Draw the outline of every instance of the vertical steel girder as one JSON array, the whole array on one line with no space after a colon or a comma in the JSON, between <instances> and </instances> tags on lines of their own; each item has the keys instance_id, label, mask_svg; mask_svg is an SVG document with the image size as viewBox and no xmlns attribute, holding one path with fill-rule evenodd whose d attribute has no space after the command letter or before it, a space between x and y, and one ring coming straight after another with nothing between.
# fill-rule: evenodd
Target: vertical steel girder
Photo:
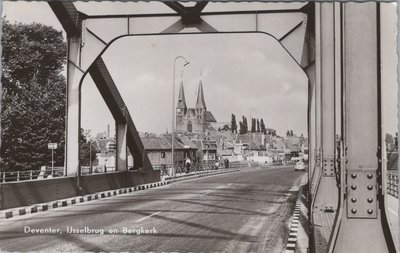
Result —
<instances>
[{"instance_id":1,"label":"vertical steel girder","mask_svg":"<svg viewBox=\"0 0 400 253\"><path fill-rule=\"evenodd\" d=\"M127 152L127 124L119 122L116 122L116 170L119 171L125 171L128 169Z\"/></svg>"},{"instance_id":2,"label":"vertical steel girder","mask_svg":"<svg viewBox=\"0 0 400 253\"><path fill-rule=\"evenodd\" d=\"M343 91L344 101L343 107L345 159L342 178L346 178L347 185L346 190L341 192L345 194L342 217L338 225L338 232L332 246L333 252L396 252L394 242L388 227L384 202L384 191L382 191L382 166L381 151L382 147L381 118L381 96L380 91L381 87L380 66L380 3L345 3L341 9L342 17L340 21L343 28L342 33L343 56L342 60L343 68Z\"/></svg>"},{"instance_id":3,"label":"vertical steel girder","mask_svg":"<svg viewBox=\"0 0 400 253\"><path fill-rule=\"evenodd\" d=\"M314 174L316 177L314 181L317 184L313 185L315 189L312 208L314 231L314 235L315 248L317 252L326 252L329 244L330 235L337 210L337 189L335 173L335 99L335 66L334 21L334 3L316 3L316 9L319 13L317 22L319 23L319 41L320 45L317 52L319 56L319 65L318 70L319 72L318 87L320 87L320 102L321 114L319 119L320 123L320 143L321 147L320 158L321 159L318 169L318 174Z\"/></svg>"},{"instance_id":4,"label":"vertical steel girder","mask_svg":"<svg viewBox=\"0 0 400 253\"><path fill-rule=\"evenodd\" d=\"M310 129L310 147L315 146L315 164L310 171L311 213L310 219L313 224L312 248L316 252L396 252L392 235L388 226L384 201L382 160L382 142L380 100L380 57L379 4L374 3L356 4L322 3L316 5L315 19L316 35L316 84L310 87L311 94L309 108L309 123L316 127ZM342 132L342 141L335 145L335 131ZM326 219L321 223L322 218L329 215L329 206L334 206L332 214L335 218ZM342 110L338 111L336 103L342 104Z\"/></svg>"},{"instance_id":5,"label":"vertical steel girder","mask_svg":"<svg viewBox=\"0 0 400 253\"><path fill-rule=\"evenodd\" d=\"M69 2L48 2L51 8L59 20L67 34L68 51L67 56L67 71L66 112L66 125L65 158L65 175L79 175L79 145L80 126L79 96L80 98L79 85L80 79L82 78L83 74L79 67L79 60L81 53L81 23L79 18L79 14L73 3Z\"/></svg>"}]
</instances>

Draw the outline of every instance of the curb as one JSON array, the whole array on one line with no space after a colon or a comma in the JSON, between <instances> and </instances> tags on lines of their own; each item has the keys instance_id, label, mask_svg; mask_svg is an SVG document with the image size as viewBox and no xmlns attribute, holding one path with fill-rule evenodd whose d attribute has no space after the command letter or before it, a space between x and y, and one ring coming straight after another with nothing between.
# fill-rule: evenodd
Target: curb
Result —
<instances>
[{"instance_id":1,"label":"curb","mask_svg":"<svg viewBox=\"0 0 400 253\"><path fill-rule=\"evenodd\" d=\"M32 214L42 212L49 210L54 209L61 207L69 206L77 204L110 197L147 189L165 185L171 183L170 181L160 181L158 182L145 184L132 187L118 189L105 191L87 195L74 197L60 200L53 201L45 203L38 204L6 210L0 211L0 220L21 216L28 214Z\"/></svg>"},{"instance_id":2,"label":"curb","mask_svg":"<svg viewBox=\"0 0 400 253\"><path fill-rule=\"evenodd\" d=\"M288 241L286 247L285 253L293 253L295 252L297 239L298 234L298 230L300 222L299 217L300 219L300 212L301 204L299 199L298 201L297 199L296 204L292 218L289 235Z\"/></svg>"},{"instance_id":3,"label":"curb","mask_svg":"<svg viewBox=\"0 0 400 253\"><path fill-rule=\"evenodd\" d=\"M240 169L233 169L231 170L227 170L215 172L214 173L206 172L195 174L184 176L182 176L174 178L167 178L164 180L169 180L167 181L171 183L187 179L188 180L190 179L202 177L215 175L236 172L240 171Z\"/></svg>"}]
</instances>

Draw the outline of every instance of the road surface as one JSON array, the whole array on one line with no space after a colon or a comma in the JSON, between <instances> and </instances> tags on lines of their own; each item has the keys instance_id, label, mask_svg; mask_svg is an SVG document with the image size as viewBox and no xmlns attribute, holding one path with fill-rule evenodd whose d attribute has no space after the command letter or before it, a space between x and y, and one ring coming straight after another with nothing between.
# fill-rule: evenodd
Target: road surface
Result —
<instances>
[{"instance_id":1,"label":"road surface","mask_svg":"<svg viewBox=\"0 0 400 253\"><path fill-rule=\"evenodd\" d=\"M295 186L299 185L304 172L294 172L293 167L282 167L280 168L245 168L238 172L183 181L160 187L98 200L6 220L0 221L0 250L5 251L92 251L119 252L123 251L138 252L283 252L288 234L288 225L294 206L297 192Z\"/></svg>"}]
</instances>

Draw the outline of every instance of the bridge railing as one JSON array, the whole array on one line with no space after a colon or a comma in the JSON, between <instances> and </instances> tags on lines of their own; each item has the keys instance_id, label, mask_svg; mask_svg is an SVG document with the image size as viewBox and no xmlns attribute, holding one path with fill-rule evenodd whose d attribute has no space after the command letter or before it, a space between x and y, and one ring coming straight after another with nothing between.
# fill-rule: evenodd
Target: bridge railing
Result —
<instances>
[{"instance_id":1,"label":"bridge railing","mask_svg":"<svg viewBox=\"0 0 400 253\"><path fill-rule=\"evenodd\" d=\"M64 176L64 167L55 167L53 168L44 166L39 170L14 171L6 171L0 172L0 182L4 183L7 182L25 181L32 180L36 180L56 178ZM81 166L81 175L101 174L110 173L115 173L115 167L99 167Z\"/></svg>"},{"instance_id":2,"label":"bridge railing","mask_svg":"<svg viewBox=\"0 0 400 253\"><path fill-rule=\"evenodd\" d=\"M49 168L43 167L39 170L35 170L17 171L6 171L0 172L0 182L4 183L7 182L21 181L46 179L60 177L64 176L64 169L63 167L59 167Z\"/></svg>"},{"instance_id":3,"label":"bridge railing","mask_svg":"<svg viewBox=\"0 0 400 253\"><path fill-rule=\"evenodd\" d=\"M64 176L64 167L57 167L51 168L44 165L40 170L12 171L0 172L0 182L11 182L20 181L35 180L55 178ZM212 170L225 168L225 164L222 160L219 164L217 169L214 161L210 162L202 162L198 164L190 166L189 172L195 172L208 171ZM115 167L81 166L81 175L103 174L108 173L115 173ZM271 166L271 164L260 164L256 162L240 161L235 161L233 162L229 162L228 168L241 168L248 167L267 166ZM157 164L153 165L153 169L160 170L162 176L166 176L170 175L171 171L171 164ZM184 165L179 165L174 169L176 169L175 174L177 175L186 173L186 169Z\"/></svg>"},{"instance_id":4,"label":"bridge railing","mask_svg":"<svg viewBox=\"0 0 400 253\"><path fill-rule=\"evenodd\" d=\"M399 179L397 173L397 171L393 171L395 172L388 172L387 175L387 192L388 194L393 196L397 198L398 198L398 191Z\"/></svg>"}]
</instances>

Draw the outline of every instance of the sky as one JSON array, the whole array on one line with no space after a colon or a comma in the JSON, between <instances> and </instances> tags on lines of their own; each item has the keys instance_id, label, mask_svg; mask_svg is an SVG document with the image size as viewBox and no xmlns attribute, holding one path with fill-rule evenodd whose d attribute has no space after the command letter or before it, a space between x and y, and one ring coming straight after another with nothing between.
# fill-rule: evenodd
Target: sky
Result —
<instances>
[{"instance_id":1,"label":"sky","mask_svg":"<svg viewBox=\"0 0 400 253\"><path fill-rule=\"evenodd\" d=\"M267 126L276 129L281 136L289 129L293 129L295 133L307 135L307 78L303 72L277 41L268 36L259 34L228 34L218 35L170 36L138 38L129 37L117 41L106 51L104 58L110 72L124 100L139 131L161 133L171 130L173 61L177 55L185 56L191 63L183 69L181 60L177 62L176 81L176 97L180 80L184 83L187 107L195 107L198 82L202 80L207 107L218 121L229 122L232 112L239 119L242 115L263 118ZM393 133L397 128L397 100L395 40L395 6L391 4L384 7L382 37L386 39L383 42L383 70L384 119L386 131ZM86 78L82 90L82 128L91 129L96 133L104 131L109 123L114 130L114 122L100 95L89 78ZM3 16L12 21L27 23L34 21L54 26L58 31L62 29L47 3L27 2L4 2ZM146 3L86 3L78 2L78 9L89 14L104 14L108 11L115 13L132 13L161 12L170 11L163 4L155 2L150 5ZM235 8L236 4L226 4L220 3L213 8ZM278 4L267 4L272 8L279 8ZM247 4L249 10L258 4Z\"/></svg>"}]
</instances>

